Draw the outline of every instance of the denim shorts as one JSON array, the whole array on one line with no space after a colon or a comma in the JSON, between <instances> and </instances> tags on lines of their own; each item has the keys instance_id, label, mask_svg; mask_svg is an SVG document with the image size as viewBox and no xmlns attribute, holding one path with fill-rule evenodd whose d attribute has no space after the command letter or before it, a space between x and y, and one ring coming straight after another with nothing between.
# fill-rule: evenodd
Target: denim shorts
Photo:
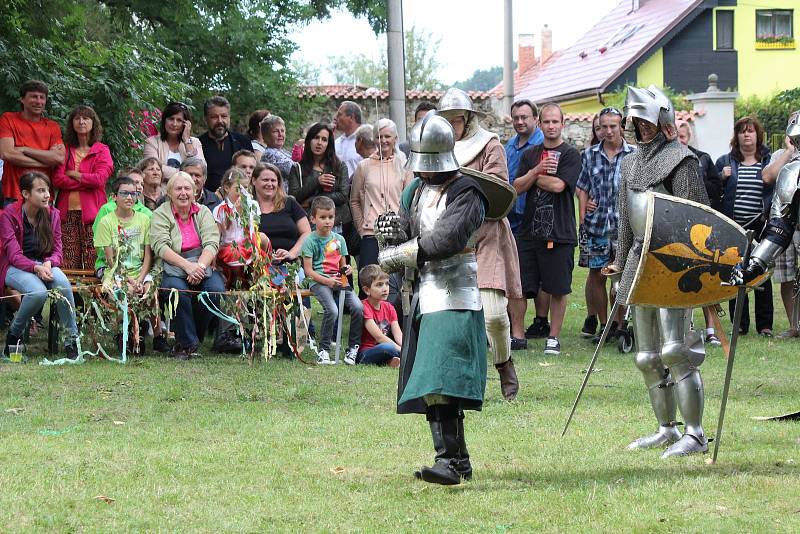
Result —
<instances>
[{"instance_id":1,"label":"denim shorts","mask_svg":"<svg viewBox=\"0 0 800 534\"><path fill-rule=\"evenodd\" d=\"M607 266L613 262L615 258L615 252L617 244L616 240L608 236L596 236L589 234L584 234L579 241L580 250L579 259L579 266L594 269L601 269Z\"/></svg>"}]
</instances>

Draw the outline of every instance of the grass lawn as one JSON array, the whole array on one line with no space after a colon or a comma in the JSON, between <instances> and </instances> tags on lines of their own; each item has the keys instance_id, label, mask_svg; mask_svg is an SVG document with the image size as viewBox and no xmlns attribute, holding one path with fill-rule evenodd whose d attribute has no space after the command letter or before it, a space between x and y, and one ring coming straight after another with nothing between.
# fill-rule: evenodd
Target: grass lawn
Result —
<instances>
[{"instance_id":1,"label":"grass lawn","mask_svg":"<svg viewBox=\"0 0 800 534\"><path fill-rule=\"evenodd\" d=\"M496 372L490 367L484 411L466 415L466 433L475 472L473 481L449 489L415 481L411 472L434 457L425 417L394 415L396 371L388 368L309 366L286 360L262 361L251 367L236 357L207 356L183 363L152 355L124 366L100 361L65 368L0 363L0 530L63 532L106 531L316 531L408 532L653 531L732 532L800 531L800 424L755 421L751 417L800 410L798 378L800 343L769 340L750 335L741 339L718 465L706 465L709 455L661 461L660 450L627 452L630 440L656 429L642 381L629 356L605 349L566 438L558 438L593 348L576 335L583 321L583 269L576 269L575 293L569 307L561 357L544 357L542 340L535 340L528 351L513 354L522 386L517 402L502 402ZM711 348L702 369L706 385L706 432L714 436L726 363L720 349ZM786 319L776 299L776 333L786 328Z\"/></svg>"}]
</instances>

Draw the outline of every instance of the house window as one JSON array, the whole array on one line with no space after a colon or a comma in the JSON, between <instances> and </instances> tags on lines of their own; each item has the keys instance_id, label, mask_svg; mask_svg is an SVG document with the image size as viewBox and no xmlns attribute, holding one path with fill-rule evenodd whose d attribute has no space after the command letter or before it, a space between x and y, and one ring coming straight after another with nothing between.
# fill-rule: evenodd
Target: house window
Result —
<instances>
[{"instance_id":1,"label":"house window","mask_svg":"<svg viewBox=\"0 0 800 534\"><path fill-rule=\"evenodd\" d=\"M734 10L720 10L716 12L716 50L733 50L733 24Z\"/></svg>"},{"instance_id":2,"label":"house window","mask_svg":"<svg viewBox=\"0 0 800 534\"><path fill-rule=\"evenodd\" d=\"M793 10L756 10L756 40L764 42L781 42L793 40Z\"/></svg>"}]
</instances>

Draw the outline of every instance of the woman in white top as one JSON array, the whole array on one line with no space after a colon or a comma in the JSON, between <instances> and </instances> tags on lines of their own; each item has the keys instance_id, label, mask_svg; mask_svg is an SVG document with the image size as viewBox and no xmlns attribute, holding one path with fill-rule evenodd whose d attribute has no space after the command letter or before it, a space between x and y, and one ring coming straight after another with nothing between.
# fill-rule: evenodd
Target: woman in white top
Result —
<instances>
[{"instance_id":1,"label":"woman in white top","mask_svg":"<svg viewBox=\"0 0 800 534\"><path fill-rule=\"evenodd\" d=\"M191 136L191 113L185 104L177 102L171 102L162 110L160 129L160 134L148 138L145 143L143 154L144 158L155 157L162 165L162 179L165 184L179 169L182 162L189 157L196 157L205 160L199 139Z\"/></svg>"},{"instance_id":2,"label":"woman in white top","mask_svg":"<svg viewBox=\"0 0 800 534\"><path fill-rule=\"evenodd\" d=\"M371 264L377 264L378 246L374 233L374 223L378 216L390 211L399 213L400 199L402 191L411 181L413 177L412 173L404 169L406 161L404 154L398 150L397 142L398 136L395 123L388 119L380 119L374 124L375 139L379 150L368 158L359 162L353 175L350 196L350 205L354 224L361 237L359 269Z\"/></svg>"}]
</instances>

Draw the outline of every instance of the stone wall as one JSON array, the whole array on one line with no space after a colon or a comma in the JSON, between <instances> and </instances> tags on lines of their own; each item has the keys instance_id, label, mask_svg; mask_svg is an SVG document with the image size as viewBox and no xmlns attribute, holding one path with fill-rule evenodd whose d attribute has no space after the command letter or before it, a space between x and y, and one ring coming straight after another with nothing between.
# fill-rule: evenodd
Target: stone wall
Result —
<instances>
[{"instance_id":1,"label":"stone wall","mask_svg":"<svg viewBox=\"0 0 800 534\"><path fill-rule=\"evenodd\" d=\"M362 119L365 124L374 124L378 118L389 116L389 104L387 99L357 98L316 97L317 103L309 111L303 124L308 125L318 121L332 121L341 102L345 100L353 100L362 107ZM486 116L482 117L481 122L483 127L498 134L503 144L515 134L509 115L502 112L502 99L491 97L492 98L475 99L473 103L477 110L484 112ZM591 121L567 119L563 134L566 140L580 150L587 147L592 136L591 127ZM419 103L426 100L437 104L437 99L410 98L406 100L406 122L409 126L413 124L414 118L414 111Z\"/></svg>"}]
</instances>

